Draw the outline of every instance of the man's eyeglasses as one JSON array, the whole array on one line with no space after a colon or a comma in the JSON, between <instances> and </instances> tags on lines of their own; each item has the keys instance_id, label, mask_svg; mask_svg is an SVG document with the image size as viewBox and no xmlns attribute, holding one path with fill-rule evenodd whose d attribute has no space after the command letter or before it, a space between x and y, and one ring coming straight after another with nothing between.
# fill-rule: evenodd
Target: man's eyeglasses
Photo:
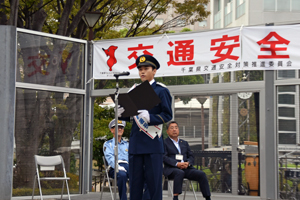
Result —
<instances>
[{"instance_id":1,"label":"man's eyeglasses","mask_svg":"<svg viewBox=\"0 0 300 200\"><path fill-rule=\"evenodd\" d=\"M169 129L174 130L174 129L178 129L178 126L170 126Z\"/></svg>"},{"instance_id":2,"label":"man's eyeglasses","mask_svg":"<svg viewBox=\"0 0 300 200\"><path fill-rule=\"evenodd\" d=\"M118 129L124 129L124 127L122 126L118 126ZM114 126L113 128L115 128Z\"/></svg>"}]
</instances>

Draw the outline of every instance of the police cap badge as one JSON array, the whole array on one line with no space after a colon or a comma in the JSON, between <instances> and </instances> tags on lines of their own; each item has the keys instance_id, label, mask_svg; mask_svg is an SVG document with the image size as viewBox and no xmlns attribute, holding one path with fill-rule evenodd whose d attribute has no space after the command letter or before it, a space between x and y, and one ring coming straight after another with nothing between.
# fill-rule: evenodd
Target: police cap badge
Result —
<instances>
[{"instance_id":1,"label":"police cap badge","mask_svg":"<svg viewBox=\"0 0 300 200\"><path fill-rule=\"evenodd\" d=\"M155 69L159 69L160 68L160 64L159 63L153 56L149 55L145 55L147 54L139 56L136 60L136 65L139 69L140 66L149 66L149 65L155 68Z\"/></svg>"},{"instance_id":2,"label":"police cap badge","mask_svg":"<svg viewBox=\"0 0 300 200\"><path fill-rule=\"evenodd\" d=\"M115 127L115 119L113 119L109 124L109 129L110 129ZM125 127L126 126L126 122L124 121L118 120L118 126L120 126Z\"/></svg>"}]
</instances>

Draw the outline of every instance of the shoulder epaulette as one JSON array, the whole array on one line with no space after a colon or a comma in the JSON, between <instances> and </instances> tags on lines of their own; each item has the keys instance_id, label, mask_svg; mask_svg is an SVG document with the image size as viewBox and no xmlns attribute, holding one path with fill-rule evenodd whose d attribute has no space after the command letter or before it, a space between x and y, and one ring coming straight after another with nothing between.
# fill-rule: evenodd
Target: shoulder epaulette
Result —
<instances>
[{"instance_id":1,"label":"shoulder epaulette","mask_svg":"<svg viewBox=\"0 0 300 200\"><path fill-rule=\"evenodd\" d=\"M166 85L160 82L157 82L155 83L163 87L168 87Z\"/></svg>"},{"instance_id":2,"label":"shoulder epaulette","mask_svg":"<svg viewBox=\"0 0 300 200\"><path fill-rule=\"evenodd\" d=\"M105 141L103 144L104 147L108 141Z\"/></svg>"},{"instance_id":3,"label":"shoulder epaulette","mask_svg":"<svg viewBox=\"0 0 300 200\"><path fill-rule=\"evenodd\" d=\"M141 84L136 84L136 83L127 91L129 92L135 88L137 86Z\"/></svg>"},{"instance_id":4,"label":"shoulder epaulette","mask_svg":"<svg viewBox=\"0 0 300 200\"><path fill-rule=\"evenodd\" d=\"M107 143L108 144L112 143L112 139L111 139L107 141L102 145L105 145Z\"/></svg>"}]
</instances>

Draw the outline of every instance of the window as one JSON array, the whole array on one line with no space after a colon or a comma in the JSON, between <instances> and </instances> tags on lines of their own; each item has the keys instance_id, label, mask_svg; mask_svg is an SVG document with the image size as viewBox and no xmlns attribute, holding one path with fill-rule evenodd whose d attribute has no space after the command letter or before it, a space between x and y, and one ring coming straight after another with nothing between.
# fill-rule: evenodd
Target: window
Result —
<instances>
[{"instance_id":1,"label":"window","mask_svg":"<svg viewBox=\"0 0 300 200\"><path fill-rule=\"evenodd\" d=\"M278 76L277 79L281 79L296 78L296 74L295 70L278 70L277 75Z\"/></svg>"},{"instance_id":2,"label":"window","mask_svg":"<svg viewBox=\"0 0 300 200\"><path fill-rule=\"evenodd\" d=\"M278 111L279 116L286 117L295 117L295 109L293 108L284 107L280 107Z\"/></svg>"},{"instance_id":3,"label":"window","mask_svg":"<svg viewBox=\"0 0 300 200\"><path fill-rule=\"evenodd\" d=\"M292 11L300 11L300 0L292 0Z\"/></svg>"},{"instance_id":4,"label":"window","mask_svg":"<svg viewBox=\"0 0 300 200\"><path fill-rule=\"evenodd\" d=\"M275 11L275 0L264 0L264 11Z\"/></svg>"},{"instance_id":5,"label":"window","mask_svg":"<svg viewBox=\"0 0 300 200\"><path fill-rule=\"evenodd\" d=\"M221 0L217 0L217 11L220 11L221 9Z\"/></svg>"},{"instance_id":6,"label":"window","mask_svg":"<svg viewBox=\"0 0 300 200\"><path fill-rule=\"evenodd\" d=\"M280 119L279 122L279 130L288 131L296 131L296 120L286 120Z\"/></svg>"},{"instance_id":7,"label":"window","mask_svg":"<svg viewBox=\"0 0 300 200\"><path fill-rule=\"evenodd\" d=\"M300 0L264 0L264 11L276 11L287 12L296 11L300 11Z\"/></svg>"},{"instance_id":8,"label":"window","mask_svg":"<svg viewBox=\"0 0 300 200\"><path fill-rule=\"evenodd\" d=\"M285 94L279 94L278 97L278 103L281 104L294 104L295 102L295 96L293 94L289 94L283 93Z\"/></svg>"},{"instance_id":9,"label":"window","mask_svg":"<svg viewBox=\"0 0 300 200\"><path fill-rule=\"evenodd\" d=\"M278 127L278 132L279 144L283 145L292 144L296 144L297 132L297 120L296 105L297 104L296 99L296 86L292 85L288 86L278 86L277 90L278 92L277 97L278 95L278 100L277 104L278 108L278 121L277 119Z\"/></svg>"},{"instance_id":10,"label":"window","mask_svg":"<svg viewBox=\"0 0 300 200\"><path fill-rule=\"evenodd\" d=\"M277 0L277 11L290 11L290 0Z\"/></svg>"},{"instance_id":11,"label":"window","mask_svg":"<svg viewBox=\"0 0 300 200\"><path fill-rule=\"evenodd\" d=\"M243 0L237 0L236 3L236 19L240 17L245 14L245 1Z\"/></svg>"},{"instance_id":12,"label":"window","mask_svg":"<svg viewBox=\"0 0 300 200\"><path fill-rule=\"evenodd\" d=\"M230 2L229 1L225 7L225 14L224 25L225 27L232 23L232 3Z\"/></svg>"},{"instance_id":13,"label":"window","mask_svg":"<svg viewBox=\"0 0 300 200\"><path fill-rule=\"evenodd\" d=\"M294 133L279 133L279 140L280 144L296 144L296 134Z\"/></svg>"},{"instance_id":14,"label":"window","mask_svg":"<svg viewBox=\"0 0 300 200\"><path fill-rule=\"evenodd\" d=\"M155 19L155 25L162 25L163 23L163 19L157 18L159 19Z\"/></svg>"},{"instance_id":15,"label":"window","mask_svg":"<svg viewBox=\"0 0 300 200\"><path fill-rule=\"evenodd\" d=\"M215 29L220 28L221 28L221 12L217 12L219 13L215 14L214 19L214 27Z\"/></svg>"},{"instance_id":16,"label":"window","mask_svg":"<svg viewBox=\"0 0 300 200\"><path fill-rule=\"evenodd\" d=\"M199 22L199 27L206 27L207 25L207 20L202 20L204 21Z\"/></svg>"}]
</instances>

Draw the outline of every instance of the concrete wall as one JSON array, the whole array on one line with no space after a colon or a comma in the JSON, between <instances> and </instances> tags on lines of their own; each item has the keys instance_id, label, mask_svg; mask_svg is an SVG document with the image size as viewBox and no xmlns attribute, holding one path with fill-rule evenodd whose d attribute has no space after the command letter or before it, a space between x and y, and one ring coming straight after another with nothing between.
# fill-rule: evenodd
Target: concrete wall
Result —
<instances>
[{"instance_id":1,"label":"concrete wall","mask_svg":"<svg viewBox=\"0 0 300 200\"><path fill-rule=\"evenodd\" d=\"M2 200L6 200L11 199L12 193L13 167L13 156L14 138L15 104L15 79L16 57L16 28L11 26L0 26L0 53L0 103L0 125L1 129L0 134L0 194Z\"/></svg>"}]
</instances>

